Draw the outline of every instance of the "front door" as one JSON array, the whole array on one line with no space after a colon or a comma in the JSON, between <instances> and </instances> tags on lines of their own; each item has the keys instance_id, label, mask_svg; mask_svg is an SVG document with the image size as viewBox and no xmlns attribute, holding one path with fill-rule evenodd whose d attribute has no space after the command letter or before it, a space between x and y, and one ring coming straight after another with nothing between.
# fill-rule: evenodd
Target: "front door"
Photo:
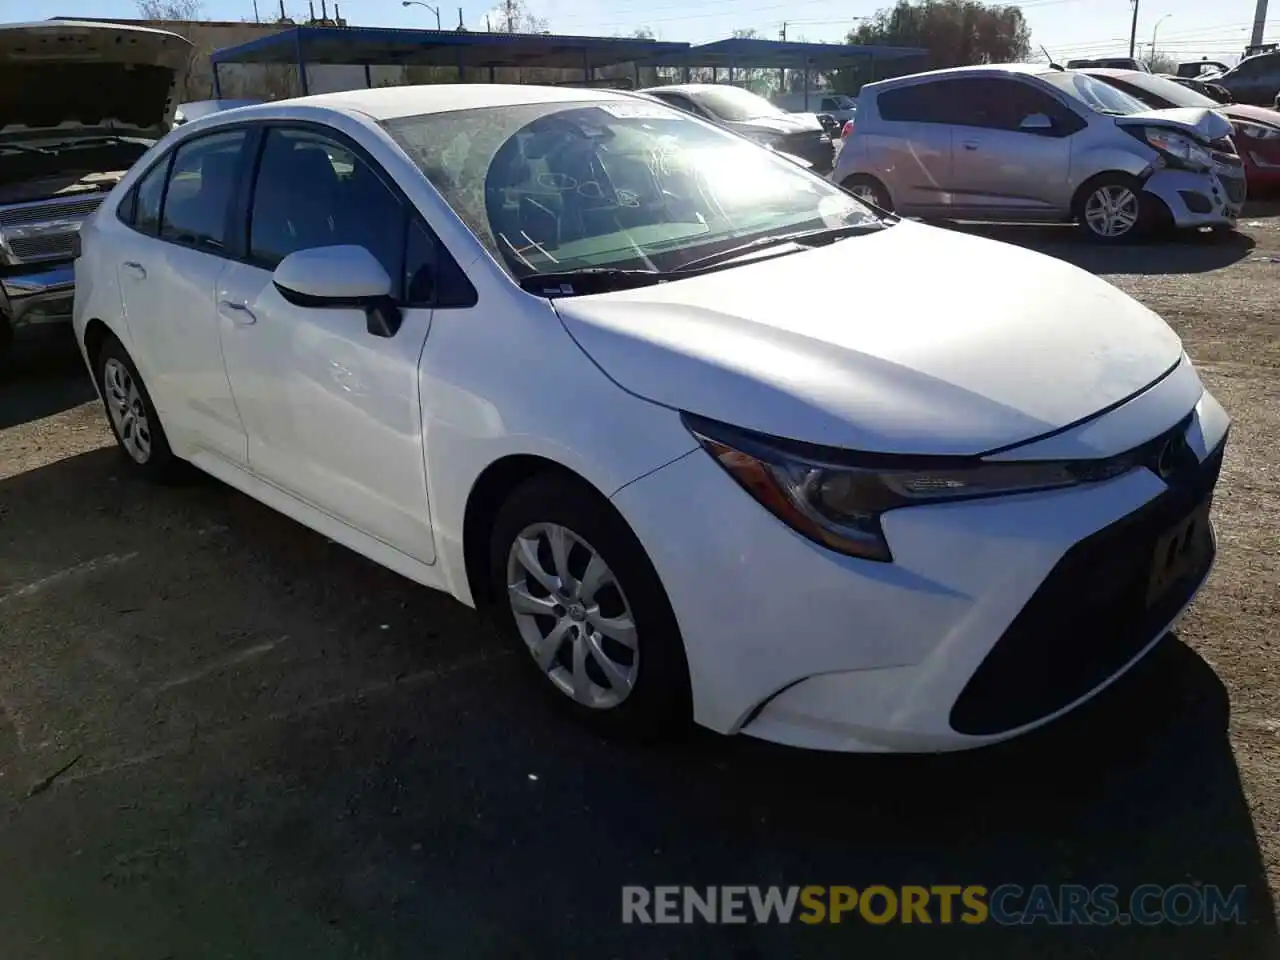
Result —
<instances>
[{"instance_id":1,"label":"front door","mask_svg":"<svg viewBox=\"0 0 1280 960\"><path fill-rule=\"evenodd\" d=\"M1057 220L1069 214L1071 199L1070 179L1071 135L1084 124L1049 94L1023 80L1008 78L976 78L951 81L957 117L964 121L952 128L953 212L958 217L1008 219ZM1052 126L1042 130L1022 129L1029 117L1046 117Z\"/></svg>"},{"instance_id":2,"label":"front door","mask_svg":"<svg viewBox=\"0 0 1280 960\"><path fill-rule=\"evenodd\" d=\"M256 475L326 513L426 564L435 561L429 518L418 375L419 361L431 325L432 309L414 307L412 290L401 295L403 323L391 338L370 334L363 308L300 307L287 302L272 284L272 268L294 250L351 243L368 248L399 284L414 273L429 239L371 164L342 143L307 130L271 128L265 137L250 209L249 263L232 264L219 279L216 300L223 352L235 399L247 430L249 467Z\"/></svg>"},{"instance_id":3,"label":"front door","mask_svg":"<svg viewBox=\"0 0 1280 960\"><path fill-rule=\"evenodd\" d=\"M222 360L214 302L218 280L228 265L224 245L232 197L244 161L245 129L220 132L188 141L141 179L112 241L117 254L121 295L134 355L173 442L194 449L178 451L185 456L204 450L243 466L248 445Z\"/></svg>"}]
</instances>

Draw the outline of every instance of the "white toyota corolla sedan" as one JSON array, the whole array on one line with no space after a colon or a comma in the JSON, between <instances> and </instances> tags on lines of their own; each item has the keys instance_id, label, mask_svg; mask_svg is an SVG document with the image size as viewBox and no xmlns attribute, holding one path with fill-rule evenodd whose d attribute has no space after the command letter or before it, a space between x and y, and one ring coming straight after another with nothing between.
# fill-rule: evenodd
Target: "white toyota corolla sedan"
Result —
<instances>
[{"instance_id":1,"label":"white toyota corolla sedan","mask_svg":"<svg viewBox=\"0 0 1280 960\"><path fill-rule=\"evenodd\" d=\"M1103 281L1055 259L987 240L879 216L818 176L706 122L645 99L601 90L470 85L369 89L249 107L182 125L145 155L84 228L76 268L75 329L127 463L159 479L188 462L390 569L497 615L552 698L606 732L652 738L696 721L716 731L826 749L932 751L980 746L1039 726L1097 694L1156 644L1203 584L1216 552L1209 511L1229 423L1164 321ZM832 312L823 296L834 273L859 292L851 308Z\"/></svg>"}]
</instances>

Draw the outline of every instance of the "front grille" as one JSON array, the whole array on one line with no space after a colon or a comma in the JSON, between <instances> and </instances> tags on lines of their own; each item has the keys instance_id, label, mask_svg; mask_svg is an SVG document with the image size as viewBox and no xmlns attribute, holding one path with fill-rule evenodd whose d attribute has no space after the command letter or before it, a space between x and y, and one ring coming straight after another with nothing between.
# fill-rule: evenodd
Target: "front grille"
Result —
<instances>
[{"instance_id":1,"label":"front grille","mask_svg":"<svg viewBox=\"0 0 1280 960\"><path fill-rule=\"evenodd\" d=\"M106 194L94 194L89 196L65 200L51 200L20 204L0 208L0 229L34 224L61 219L86 217L95 211L105 198Z\"/></svg>"},{"instance_id":2,"label":"front grille","mask_svg":"<svg viewBox=\"0 0 1280 960\"><path fill-rule=\"evenodd\" d=\"M1213 557L1212 547L1206 547L1201 563L1147 606L1147 593L1156 541L1200 505L1210 500L1221 469L1225 441L1206 460L1146 506L1076 544L1061 559L979 666L951 709L950 723L957 732L973 735L991 735L1020 727L1064 708L1100 685L1131 661L1184 606L1206 574Z\"/></svg>"},{"instance_id":3,"label":"front grille","mask_svg":"<svg viewBox=\"0 0 1280 960\"><path fill-rule=\"evenodd\" d=\"M69 231L64 233L50 234L28 237L16 237L11 239L8 245L15 259L21 261L27 261L71 256L77 231Z\"/></svg>"}]
</instances>

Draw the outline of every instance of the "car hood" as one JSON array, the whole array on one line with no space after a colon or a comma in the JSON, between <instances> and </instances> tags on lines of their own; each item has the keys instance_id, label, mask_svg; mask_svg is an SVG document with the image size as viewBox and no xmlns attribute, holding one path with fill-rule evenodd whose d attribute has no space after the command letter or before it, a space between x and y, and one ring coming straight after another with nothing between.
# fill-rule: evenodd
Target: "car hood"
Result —
<instances>
[{"instance_id":1,"label":"car hood","mask_svg":"<svg viewBox=\"0 0 1280 960\"><path fill-rule=\"evenodd\" d=\"M1230 119L1257 123L1280 128L1280 112L1268 108L1244 104L1229 104L1218 109Z\"/></svg>"},{"instance_id":2,"label":"car hood","mask_svg":"<svg viewBox=\"0 0 1280 960\"><path fill-rule=\"evenodd\" d=\"M1232 131L1230 125L1217 109L1193 107L1179 107L1146 111L1114 118L1119 126L1142 126L1154 123L1185 130L1207 141L1213 141L1229 135Z\"/></svg>"},{"instance_id":3,"label":"car hood","mask_svg":"<svg viewBox=\"0 0 1280 960\"><path fill-rule=\"evenodd\" d=\"M0 138L27 138L90 130L160 137L167 131L173 108L175 88L185 77L193 47L177 34L147 28L63 20L0 25Z\"/></svg>"},{"instance_id":4,"label":"car hood","mask_svg":"<svg viewBox=\"0 0 1280 960\"><path fill-rule=\"evenodd\" d=\"M665 284L553 301L568 332L602 370L625 390L657 403L775 436L851 449L889 453L971 455L1033 439L1081 421L1145 389L1178 363L1183 351L1178 337L1157 315L1104 281L1064 262L1008 244L903 221L874 234ZM833 277L840 277L847 293L835 307L826 295Z\"/></svg>"},{"instance_id":5,"label":"car hood","mask_svg":"<svg viewBox=\"0 0 1280 960\"><path fill-rule=\"evenodd\" d=\"M780 134L802 133L811 131L819 132L825 129L814 113L798 113L775 116L754 118L746 121L726 121L725 125L732 129L758 131Z\"/></svg>"}]
</instances>

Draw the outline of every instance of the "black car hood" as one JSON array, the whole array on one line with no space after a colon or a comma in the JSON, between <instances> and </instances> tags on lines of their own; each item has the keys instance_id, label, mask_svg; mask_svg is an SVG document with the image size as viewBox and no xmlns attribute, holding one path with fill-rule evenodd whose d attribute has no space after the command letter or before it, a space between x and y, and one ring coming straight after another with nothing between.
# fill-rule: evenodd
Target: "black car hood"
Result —
<instances>
[{"instance_id":1,"label":"black car hood","mask_svg":"<svg viewBox=\"0 0 1280 960\"><path fill-rule=\"evenodd\" d=\"M174 91L185 78L193 47L177 34L141 27L62 20L30 23L0 25L0 139L29 139L90 131L159 137L167 131L175 104Z\"/></svg>"}]
</instances>

